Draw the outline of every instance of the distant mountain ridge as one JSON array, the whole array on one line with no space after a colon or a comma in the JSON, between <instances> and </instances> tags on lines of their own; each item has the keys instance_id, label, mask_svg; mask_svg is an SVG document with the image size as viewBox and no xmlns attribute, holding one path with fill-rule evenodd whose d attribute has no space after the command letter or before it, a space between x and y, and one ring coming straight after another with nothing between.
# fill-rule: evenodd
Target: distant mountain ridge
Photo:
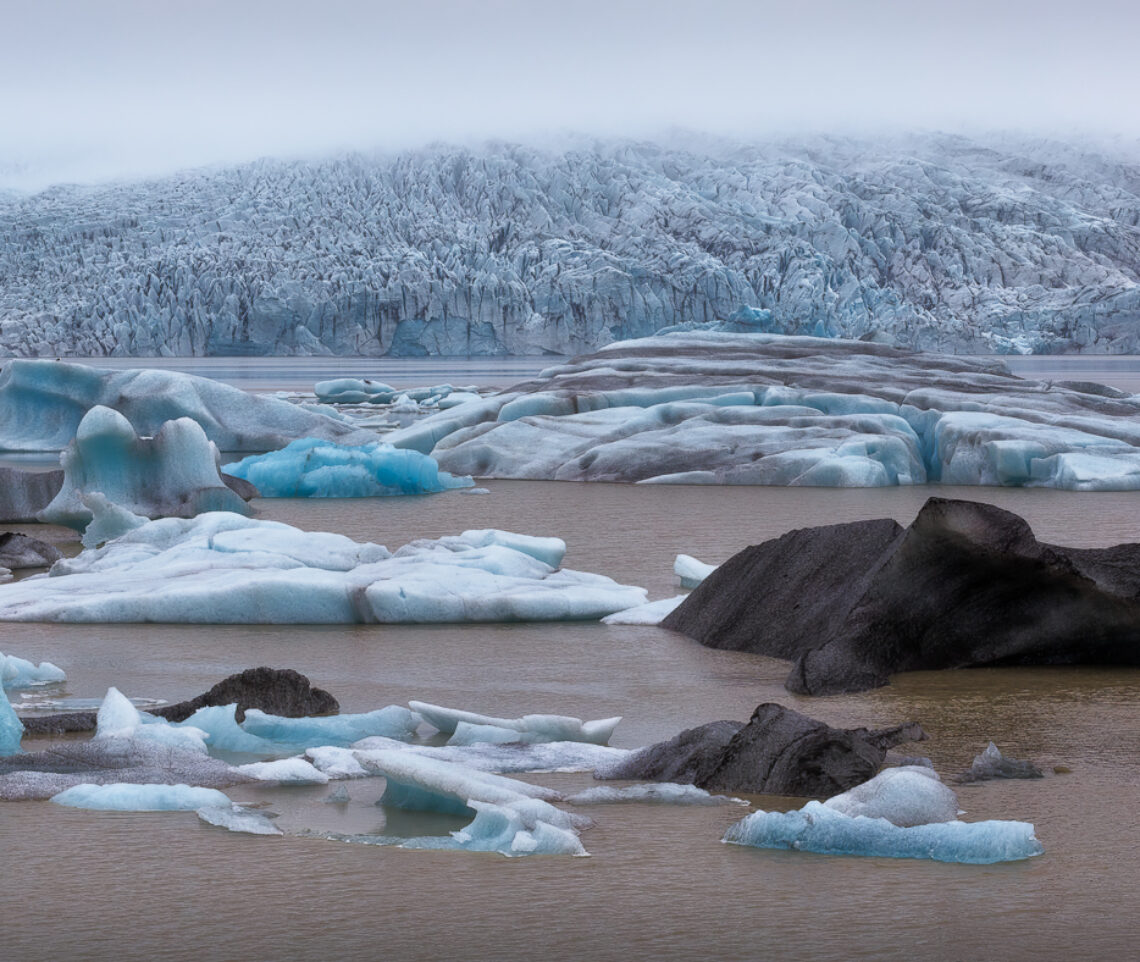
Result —
<instances>
[{"instance_id":1,"label":"distant mountain ridge","mask_svg":"<svg viewBox=\"0 0 1140 962\"><path fill-rule=\"evenodd\" d=\"M560 151L497 143L478 149L435 147L388 156L351 155L318 162L265 161L144 182L95 187L57 187L26 197L0 191L0 352L17 355L391 354L573 354L668 327L735 320L736 328L884 340L906 347L964 353L1042 352L1140 353L1140 164L1069 144L932 135L878 142L830 138L752 145L690 139L682 146L604 141Z\"/></svg>"}]
</instances>

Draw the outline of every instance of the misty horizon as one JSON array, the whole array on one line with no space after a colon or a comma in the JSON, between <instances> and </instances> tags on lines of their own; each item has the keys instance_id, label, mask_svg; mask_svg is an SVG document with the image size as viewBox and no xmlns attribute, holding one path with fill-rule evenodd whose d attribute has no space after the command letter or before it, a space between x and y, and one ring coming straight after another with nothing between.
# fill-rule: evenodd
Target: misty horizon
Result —
<instances>
[{"instance_id":1,"label":"misty horizon","mask_svg":"<svg viewBox=\"0 0 1140 962\"><path fill-rule=\"evenodd\" d=\"M83 182L160 176L185 168L240 163L263 157L307 159L354 151L390 153L442 142L469 145L492 141L551 143L571 138L658 139L677 129L751 142L818 133L892 137L909 131L975 134L1002 130L1066 140L1087 138L1135 152L1140 119L1117 109L1140 93L1131 41L1140 26L1140 12L1123 4L1098 0L1073 8L1013 1L994 9L972 1L949 8L919 9L891 0L856 7L830 0L803 13L773 4L711 0L705 4L583 1L568 9L508 0L375 5L248 2L233 6L210 0L186 8L157 10L136 0L108 0L95 5L59 0L9 12L11 49L0 85L0 183L32 189L63 181Z\"/></svg>"}]
</instances>

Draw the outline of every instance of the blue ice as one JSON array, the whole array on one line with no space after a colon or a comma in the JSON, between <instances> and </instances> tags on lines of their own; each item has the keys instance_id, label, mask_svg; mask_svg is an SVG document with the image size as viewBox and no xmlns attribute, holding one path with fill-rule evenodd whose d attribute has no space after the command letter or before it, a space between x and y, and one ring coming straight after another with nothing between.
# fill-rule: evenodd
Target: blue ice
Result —
<instances>
[{"instance_id":1,"label":"blue ice","mask_svg":"<svg viewBox=\"0 0 1140 962\"><path fill-rule=\"evenodd\" d=\"M358 446L346 446L315 438L302 438L277 451L248 457L222 468L226 473L250 481L264 497L368 497L433 493L451 489L471 487L475 484L470 477L456 477L441 471L433 458L415 451L399 449L380 441Z\"/></svg>"},{"instance_id":2,"label":"blue ice","mask_svg":"<svg viewBox=\"0 0 1140 962\"><path fill-rule=\"evenodd\" d=\"M8 700L2 688L0 688L0 756L10 756L21 752L20 744L24 727Z\"/></svg>"},{"instance_id":3,"label":"blue ice","mask_svg":"<svg viewBox=\"0 0 1140 962\"><path fill-rule=\"evenodd\" d=\"M726 842L763 848L784 849L830 854L925 859L947 862L983 864L1024 859L1042 854L1045 849L1035 837L1033 824L1019 821L936 822L908 827L897 826L884 818L845 815L812 800L799 810L784 812L757 811L731 826L723 837Z\"/></svg>"},{"instance_id":4,"label":"blue ice","mask_svg":"<svg viewBox=\"0 0 1140 962\"><path fill-rule=\"evenodd\" d=\"M231 800L219 790L179 784L135 784L115 783L100 785L85 783L68 789L52 797L50 801L60 805L85 809L131 811L194 811L198 809L231 806Z\"/></svg>"},{"instance_id":5,"label":"blue ice","mask_svg":"<svg viewBox=\"0 0 1140 962\"><path fill-rule=\"evenodd\" d=\"M37 666L32 662L16 656L0 654L0 685L5 689L21 689L57 683L66 681L66 675L62 669L49 662L43 662Z\"/></svg>"},{"instance_id":6,"label":"blue ice","mask_svg":"<svg viewBox=\"0 0 1140 962\"><path fill-rule=\"evenodd\" d=\"M400 706L388 706L371 712L320 717L290 718L268 714L256 709L247 710L241 727L245 732L276 743L295 747L346 746L369 736L381 736L406 741L413 737L420 719L407 709Z\"/></svg>"}]
</instances>

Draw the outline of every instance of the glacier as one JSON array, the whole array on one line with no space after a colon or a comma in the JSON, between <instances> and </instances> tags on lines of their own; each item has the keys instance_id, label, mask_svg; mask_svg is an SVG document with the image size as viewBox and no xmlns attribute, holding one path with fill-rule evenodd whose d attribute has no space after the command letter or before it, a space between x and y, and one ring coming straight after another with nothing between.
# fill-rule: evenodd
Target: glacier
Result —
<instances>
[{"instance_id":1,"label":"glacier","mask_svg":"<svg viewBox=\"0 0 1140 962\"><path fill-rule=\"evenodd\" d=\"M303 438L292 442L282 449L261 455L252 455L222 468L225 473L248 481L255 486L262 497L325 497L350 498L434 493L452 489L474 487L474 481L468 477L455 477L440 470L432 458L414 451L398 449L382 442L348 446L317 438Z\"/></svg>"},{"instance_id":2,"label":"glacier","mask_svg":"<svg viewBox=\"0 0 1140 962\"><path fill-rule=\"evenodd\" d=\"M54 499L37 515L41 521L72 527L83 532L96 515L83 500L84 495L101 495L111 506L104 506L102 530L115 530L124 524L123 511L142 517L174 516L189 517L208 511L229 511L247 515L250 511L243 499L225 484L219 471L220 453L196 421L188 417L164 422L154 437L140 438L126 417L111 408L96 406L88 410L77 427L76 434L61 454L64 482ZM107 525L112 514L116 524Z\"/></svg>"},{"instance_id":3,"label":"glacier","mask_svg":"<svg viewBox=\"0 0 1140 962\"><path fill-rule=\"evenodd\" d=\"M612 344L597 352L546 369L535 378L493 395L434 414L385 436L394 445L431 454L445 471L477 477L654 483L879 486L928 483L1043 486L1078 490L1129 490L1140 488L1140 398L1105 386L1031 381L1012 375L1000 361L908 352L871 342L764 334L678 333Z\"/></svg>"},{"instance_id":4,"label":"glacier","mask_svg":"<svg viewBox=\"0 0 1140 962\"><path fill-rule=\"evenodd\" d=\"M728 329L878 339L916 349L969 353L1038 352L1139 353L1140 163L1125 149L1003 135L983 137L926 134L873 140L834 136L746 141L692 137L660 143L628 140L571 140L558 148L506 143L343 156L312 162L267 160L136 183L57 187L32 195L0 194L0 351L19 356L322 354L411 356L579 353L675 325L727 324Z\"/></svg>"},{"instance_id":5,"label":"glacier","mask_svg":"<svg viewBox=\"0 0 1140 962\"><path fill-rule=\"evenodd\" d=\"M395 552L326 532L306 532L282 523L252 519L225 512L210 512L191 519L168 518L147 522L103 546L56 563L47 575L0 586L0 621L161 622L252 624L450 623L504 621L590 620L644 603L645 589L619 584L604 576L555 567L541 559L560 560L566 545L560 540L484 530L409 543Z\"/></svg>"}]
</instances>

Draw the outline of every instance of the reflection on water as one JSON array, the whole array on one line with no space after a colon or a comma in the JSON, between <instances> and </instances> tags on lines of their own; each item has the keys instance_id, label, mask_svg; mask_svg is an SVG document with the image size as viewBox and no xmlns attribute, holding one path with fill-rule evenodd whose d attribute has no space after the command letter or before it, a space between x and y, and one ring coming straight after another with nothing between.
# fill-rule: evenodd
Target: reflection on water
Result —
<instances>
[{"instance_id":1,"label":"reflection on water","mask_svg":"<svg viewBox=\"0 0 1140 962\"><path fill-rule=\"evenodd\" d=\"M909 674L878 691L819 699L791 695L782 688L786 662L708 649L660 629L577 624L545 625L290 627L5 625L3 651L60 664L69 674L66 697L95 697L113 683L129 695L173 701L194 695L229 673L258 663L297 668L355 712L415 698L494 714L551 711L591 718L625 715L613 743L631 748L717 718L746 719L759 702L775 700L835 724L880 726L917 719L932 737L915 748L947 775L964 770L991 737L1007 755L1032 759L1051 771L1045 780L971 785L959 791L968 819L1019 818L1034 822L1047 854L1028 862L984 867L759 851L718 843L740 809L618 805L589 810L597 825L582 836L591 858L506 859L496 855L407 851L301 838L242 837L199 823L193 814L91 813L35 802L0 807L0 843L7 882L0 897L1 959L574 959L970 959L1133 958L1139 860L1132 842L1140 799L1136 707L1140 700L1140 670L1011 669ZM718 563L743 546L803 525L890 515L908 523L929 493L986 498L1024 514L1043 539L1084 546L1140 539L1136 493L1087 494L1021 489L894 489L854 491L490 482L491 496L255 503L262 516L396 546L414 538L494 526L567 538L567 564L646 586L655 598L675 592L671 563L679 551ZM379 809L380 782L348 782L349 804L325 804L330 787L230 789L235 801L267 803L287 831L443 835L456 820ZM566 790L587 786L589 775L534 775L531 780ZM757 797L758 805L786 808L800 801Z\"/></svg>"}]
</instances>

